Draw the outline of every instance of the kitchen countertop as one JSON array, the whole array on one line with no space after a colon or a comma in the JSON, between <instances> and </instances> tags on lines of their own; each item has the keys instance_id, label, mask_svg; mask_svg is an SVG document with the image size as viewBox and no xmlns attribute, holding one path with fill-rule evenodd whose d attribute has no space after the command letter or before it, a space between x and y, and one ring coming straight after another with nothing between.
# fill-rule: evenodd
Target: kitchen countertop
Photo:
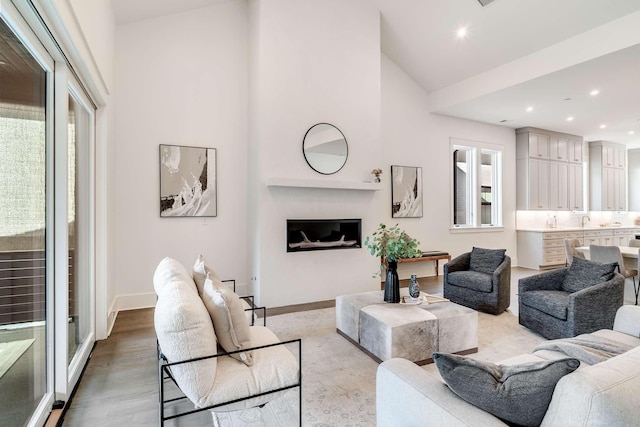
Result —
<instances>
[{"instance_id":1,"label":"kitchen countertop","mask_svg":"<svg viewBox=\"0 0 640 427\"><path fill-rule=\"evenodd\" d=\"M633 225L623 226L609 226L603 227L597 226L575 227L558 227L554 228L546 227L537 227L517 228L516 231L541 232L558 232L569 231L567 232L576 231L610 231L624 229L636 229L640 230L640 226Z\"/></svg>"}]
</instances>

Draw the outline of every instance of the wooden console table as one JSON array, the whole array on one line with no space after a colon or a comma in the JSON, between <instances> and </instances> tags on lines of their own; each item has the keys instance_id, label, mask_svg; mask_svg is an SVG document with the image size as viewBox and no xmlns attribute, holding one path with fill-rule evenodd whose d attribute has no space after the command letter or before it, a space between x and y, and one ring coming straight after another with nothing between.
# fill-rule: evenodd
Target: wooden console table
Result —
<instances>
[{"instance_id":1,"label":"wooden console table","mask_svg":"<svg viewBox=\"0 0 640 427\"><path fill-rule=\"evenodd\" d=\"M398 264L405 263L410 263L428 261L435 261L435 268L436 276L440 275L439 274L439 260L445 259L450 262L451 256L449 253L441 251L424 251L421 257L411 258L407 258L398 260ZM380 261L383 262L383 260Z\"/></svg>"}]
</instances>

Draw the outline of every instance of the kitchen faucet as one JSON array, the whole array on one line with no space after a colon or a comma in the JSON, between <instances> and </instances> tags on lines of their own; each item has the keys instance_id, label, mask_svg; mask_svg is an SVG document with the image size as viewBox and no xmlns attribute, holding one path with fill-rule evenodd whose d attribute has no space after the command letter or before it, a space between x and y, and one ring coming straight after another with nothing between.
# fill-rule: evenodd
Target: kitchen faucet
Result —
<instances>
[{"instance_id":1,"label":"kitchen faucet","mask_svg":"<svg viewBox=\"0 0 640 427\"><path fill-rule=\"evenodd\" d=\"M591 220L589 216L587 215L583 215L581 219L581 227L584 228L585 224L585 218L590 222Z\"/></svg>"}]
</instances>

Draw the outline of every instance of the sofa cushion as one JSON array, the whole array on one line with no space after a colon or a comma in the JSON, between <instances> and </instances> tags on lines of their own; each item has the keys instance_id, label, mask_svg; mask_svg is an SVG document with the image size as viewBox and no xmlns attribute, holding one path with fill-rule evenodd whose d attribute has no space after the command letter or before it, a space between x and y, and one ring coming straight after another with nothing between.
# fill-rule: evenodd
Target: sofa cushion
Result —
<instances>
[{"instance_id":1,"label":"sofa cushion","mask_svg":"<svg viewBox=\"0 0 640 427\"><path fill-rule=\"evenodd\" d=\"M470 256L470 270L471 270L488 274L492 274L504 260L506 249L489 249L473 247Z\"/></svg>"},{"instance_id":2,"label":"sofa cushion","mask_svg":"<svg viewBox=\"0 0 640 427\"><path fill-rule=\"evenodd\" d=\"M220 287L223 285L218 275L206 262L203 255L199 255L194 264L192 272L194 281L197 287L199 295L202 295L205 281L209 273L211 279L214 283L216 287Z\"/></svg>"},{"instance_id":3,"label":"sofa cushion","mask_svg":"<svg viewBox=\"0 0 640 427\"><path fill-rule=\"evenodd\" d=\"M230 352L252 347L249 325L240 297L232 291L223 287L216 287L210 275L208 275L205 281L202 298L212 320L216 335L222 347L225 351ZM237 353L230 356L250 366L254 363L251 351Z\"/></svg>"},{"instance_id":4,"label":"sofa cushion","mask_svg":"<svg viewBox=\"0 0 640 427\"><path fill-rule=\"evenodd\" d=\"M638 426L638 396L640 396L640 346L623 354L600 363L582 368L560 380L557 385L547 412L541 425L545 427L552 426Z\"/></svg>"},{"instance_id":5,"label":"sofa cushion","mask_svg":"<svg viewBox=\"0 0 640 427\"><path fill-rule=\"evenodd\" d=\"M519 296L521 303L529 307L536 309L556 318L562 320L567 320L568 306L569 304L570 292L562 291L557 291L545 290L543 291L530 291L519 294Z\"/></svg>"},{"instance_id":6,"label":"sofa cushion","mask_svg":"<svg viewBox=\"0 0 640 427\"><path fill-rule=\"evenodd\" d=\"M563 290L573 293L594 285L600 283L610 280L614 275L617 263L602 264L588 260L579 258L575 258L568 270L562 286Z\"/></svg>"},{"instance_id":7,"label":"sofa cushion","mask_svg":"<svg viewBox=\"0 0 640 427\"><path fill-rule=\"evenodd\" d=\"M197 293L193 281L186 270L176 261L166 257L159 265L154 276L154 285L158 294L154 315L154 324L160 349L169 362L175 362L217 354L216 338L211 320L205 307ZM213 358L190 363L177 365L170 368L177 383L186 396L197 405L202 403L212 391L216 375L217 359Z\"/></svg>"},{"instance_id":8,"label":"sofa cushion","mask_svg":"<svg viewBox=\"0 0 640 427\"><path fill-rule=\"evenodd\" d=\"M492 275L476 271L456 271L448 273L447 278L447 283L451 285L462 287L476 291L490 293L493 287Z\"/></svg>"},{"instance_id":9,"label":"sofa cushion","mask_svg":"<svg viewBox=\"0 0 640 427\"><path fill-rule=\"evenodd\" d=\"M536 426L540 425L549 405L557 382L565 375L577 369L580 363L577 359L568 358L550 361L533 362L510 366L503 366L451 354L435 352L433 358L442 377L451 390L464 400L508 422L526 426Z\"/></svg>"},{"instance_id":10,"label":"sofa cushion","mask_svg":"<svg viewBox=\"0 0 640 427\"><path fill-rule=\"evenodd\" d=\"M154 289L158 297L167 289L173 292L176 281L183 282L191 285L193 290L197 290L195 284L191 276L185 267L178 261L170 257L166 257L161 260L156 269L153 278Z\"/></svg>"},{"instance_id":11,"label":"sofa cushion","mask_svg":"<svg viewBox=\"0 0 640 427\"><path fill-rule=\"evenodd\" d=\"M228 357L221 357L218 362L218 367L215 384L215 392L210 394L202 406L214 405L252 395L266 392L283 387L291 386L297 383L299 376L299 367L297 359L287 346L282 345L253 350L253 366L249 367ZM280 342L273 332L264 326L255 326L250 328L251 341L256 347ZM215 410L227 411L255 407L274 399L274 393L263 396L220 407Z\"/></svg>"}]
</instances>

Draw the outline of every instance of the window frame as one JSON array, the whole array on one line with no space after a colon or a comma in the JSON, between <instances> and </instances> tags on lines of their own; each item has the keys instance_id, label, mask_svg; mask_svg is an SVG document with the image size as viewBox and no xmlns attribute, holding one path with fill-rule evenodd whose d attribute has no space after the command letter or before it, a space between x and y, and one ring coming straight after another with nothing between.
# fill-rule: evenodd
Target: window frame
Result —
<instances>
[{"instance_id":1,"label":"window frame","mask_svg":"<svg viewBox=\"0 0 640 427\"><path fill-rule=\"evenodd\" d=\"M470 140L461 139L451 137L450 142L450 169L449 173L450 179L450 232L469 232L500 231L504 230L503 217L503 161L504 149L502 145ZM466 197L469 202L466 211L467 224L455 224L456 208L456 152L463 150L468 153L468 166L467 181L470 194ZM491 205L491 224L482 224L481 212L482 206L481 196L482 192L481 176L482 172L482 154L488 154L492 156L491 169L492 182L491 193L492 198Z\"/></svg>"}]
</instances>

